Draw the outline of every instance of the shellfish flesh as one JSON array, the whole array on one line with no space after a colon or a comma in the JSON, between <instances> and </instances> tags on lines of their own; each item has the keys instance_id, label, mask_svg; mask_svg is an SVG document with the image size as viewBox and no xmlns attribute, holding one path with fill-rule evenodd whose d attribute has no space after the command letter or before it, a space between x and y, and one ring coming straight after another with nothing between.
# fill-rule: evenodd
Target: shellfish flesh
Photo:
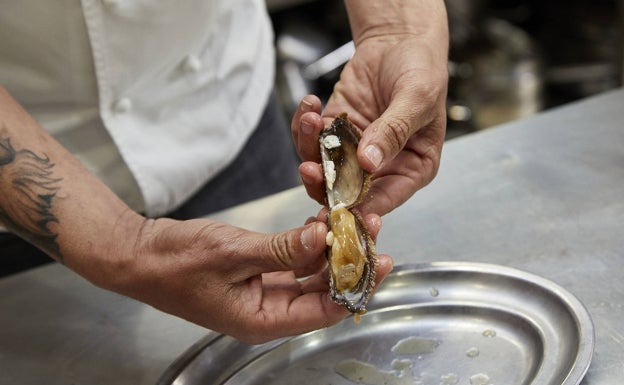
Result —
<instances>
[{"instance_id":1,"label":"shellfish flesh","mask_svg":"<svg viewBox=\"0 0 624 385\"><path fill-rule=\"evenodd\" d=\"M375 246L361 216L353 209L367 193L370 177L359 165L356 152L361 134L349 121L346 114L340 114L330 126L321 131L319 140L325 184L326 202L329 208L328 223L327 252L330 274L330 294L333 301L343 306L353 313L362 314L366 311L366 305L373 291L375 278L375 265L376 261Z\"/></svg>"}]
</instances>

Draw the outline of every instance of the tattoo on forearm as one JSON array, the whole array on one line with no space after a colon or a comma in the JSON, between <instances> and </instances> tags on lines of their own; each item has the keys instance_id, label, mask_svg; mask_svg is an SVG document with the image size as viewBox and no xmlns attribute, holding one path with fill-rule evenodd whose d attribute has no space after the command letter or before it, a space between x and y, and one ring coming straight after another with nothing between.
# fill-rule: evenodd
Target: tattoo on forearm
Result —
<instances>
[{"instance_id":1,"label":"tattoo on forearm","mask_svg":"<svg viewBox=\"0 0 624 385\"><path fill-rule=\"evenodd\" d=\"M62 259L57 239L57 234L50 225L60 222L54 213L53 207L62 178L57 178L53 176L54 165L46 155L40 156L29 150L15 150L12 145L10 139L0 137L0 195L0 221L17 234L52 254L55 258Z\"/></svg>"}]
</instances>

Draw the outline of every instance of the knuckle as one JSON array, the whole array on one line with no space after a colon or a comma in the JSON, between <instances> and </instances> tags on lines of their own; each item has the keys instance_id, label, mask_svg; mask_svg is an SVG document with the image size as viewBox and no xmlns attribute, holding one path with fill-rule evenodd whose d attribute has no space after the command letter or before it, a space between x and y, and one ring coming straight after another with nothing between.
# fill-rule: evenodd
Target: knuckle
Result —
<instances>
[{"instance_id":1,"label":"knuckle","mask_svg":"<svg viewBox=\"0 0 624 385\"><path fill-rule=\"evenodd\" d=\"M289 237L284 234L280 234L270 239L269 246L271 255L275 257L276 261L286 270L292 268L293 259L291 255L292 243Z\"/></svg>"},{"instance_id":2,"label":"knuckle","mask_svg":"<svg viewBox=\"0 0 624 385\"><path fill-rule=\"evenodd\" d=\"M384 138L386 143L390 144L391 148L393 152L397 152L402 149L405 144L410 136L410 125L407 119L400 118L395 118L386 123L388 129L384 131Z\"/></svg>"},{"instance_id":3,"label":"knuckle","mask_svg":"<svg viewBox=\"0 0 624 385\"><path fill-rule=\"evenodd\" d=\"M200 247L206 250L211 249L219 250L224 253L234 253L233 246L236 244L235 240L243 236L238 230L222 222L209 222L190 235L189 245L195 245L196 247Z\"/></svg>"}]
</instances>

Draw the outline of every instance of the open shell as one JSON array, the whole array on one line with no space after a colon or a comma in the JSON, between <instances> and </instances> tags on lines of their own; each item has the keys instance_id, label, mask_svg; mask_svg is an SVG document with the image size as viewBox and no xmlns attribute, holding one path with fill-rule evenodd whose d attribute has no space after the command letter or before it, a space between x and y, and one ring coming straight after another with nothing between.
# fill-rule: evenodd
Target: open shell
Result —
<instances>
[{"instance_id":1,"label":"open shell","mask_svg":"<svg viewBox=\"0 0 624 385\"><path fill-rule=\"evenodd\" d=\"M330 270L330 293L332 300L354 313L363 314L374 287L376 255L374 243L361 217L353 207L359 203L367 193L370 177L359 165L357 158L357 148L361 134L348 120L346 114L342 114L320 133L320 147L325 183L327 204L329 208L328 223L327 254Z\"/></svg>"}]
</instances>

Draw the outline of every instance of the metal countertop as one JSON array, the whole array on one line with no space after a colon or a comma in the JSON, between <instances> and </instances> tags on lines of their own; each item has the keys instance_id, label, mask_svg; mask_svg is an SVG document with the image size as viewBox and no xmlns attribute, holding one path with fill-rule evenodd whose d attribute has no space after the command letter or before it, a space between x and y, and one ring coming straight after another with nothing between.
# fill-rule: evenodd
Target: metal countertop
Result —
<instances>
[{"instance_id":1,"label":"metal countertop","mask_svg":"<svg viewBox=\"0 0 624 385\"><path fill-rule=\"evenodd\" d=\"M534 117L452 140L446 144L438 177L403 206L385 217L377 248L379 252L392 255L396 264L439 261L470 261L500 264L521 269L554 281L576 295L587 307L594 321L597 339L594 360L582 384L607 385L620 383L624 369L624 128L621 113L624 103L624 90L618 90L552 110ZM209 331L135 301L97 288L56 263L0 280L0 383L39 384L154 384L172 361ZM309 216L317 212L319 206L308 198L302 188L297 188L219 213L214 218L253 230L276 231L298 226Z\"/></svg>"}]
</instances>

